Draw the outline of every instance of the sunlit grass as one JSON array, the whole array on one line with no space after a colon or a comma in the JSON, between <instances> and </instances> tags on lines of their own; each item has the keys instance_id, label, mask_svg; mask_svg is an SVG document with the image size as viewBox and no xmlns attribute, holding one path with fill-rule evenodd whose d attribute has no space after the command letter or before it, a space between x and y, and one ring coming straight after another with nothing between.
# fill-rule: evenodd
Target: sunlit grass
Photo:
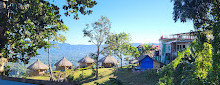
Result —
<instances>
[{"instance_id":1,"label":"sunlit grass","mask_svg":"<svg viewBox=\"0 0 220 85\"><path fill-rule=\"evenodd\" d=\"M108 81L110 77L113 77L114 76L113 71L114 73L114 69L112 68L100 68L99 71L99 78L98 80L94 80L95 78L95 76L91 76L92 74L92 69L82 70L84 71L76 70L78 71L68 70L64 72L61 72L61 74L70 75L74 75L74 79L80 78L78 77L80 76L78 75L83 74L83 78L85 78L81 80L80 83L84 85L96 85L96 83L103 83ZM45 74L48 76L41 76L27 77L29 79L46 80L49 80L50 79L49 74ZM57 73L53 74L55 75L59 74Z\"/></svg>"},{"instance_id":2,"label":"sunlit grass","mask_svg":"<svg viewBox=\"0 0 220 85\"><path fill-rule=\"evenodd\" d=\"M109 83L109 78L113 78L113 77L118 79L122 81L124 84L129 85L155 85L159 79L157 75L150 77L150 80L146 78L146 72L132 72L130 69L131 66L126 66L125 68L124 66L122 70L117 70L117 71L113 68L100 68L99 71L99 79L95 80L95 76L92 76L92 69L82 70L84 71L78 70L76 71L72 70L68 70L64 72L61 72L62 76L64 73L66 76L69 75L74 75L74 80L79 79L79 75L83 73L83 79L82 79L77 83L84 85L96 85L96 83L108 85ZM48 80L49 80L49 74L44 75L46 76L40 76L30 77L26 77L29 79ZM54 74L55 76L58 75L58 72Z\"/></svg>"}]
</instances>

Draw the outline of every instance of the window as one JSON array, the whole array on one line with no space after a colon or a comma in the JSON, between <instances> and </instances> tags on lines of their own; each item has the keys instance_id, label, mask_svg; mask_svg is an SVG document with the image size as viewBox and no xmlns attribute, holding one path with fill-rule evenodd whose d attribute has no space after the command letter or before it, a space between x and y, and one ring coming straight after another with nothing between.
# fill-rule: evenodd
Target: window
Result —
<instances>
[{"instance_id":1,"label":"window","mask_svg":"<svg viewBox=\"0 0 220 85\"><path fill-rule=\"evenodd\" d=\"M183 50L185 47L185 45L183 45Z\"/></svg>"}]
</instances>

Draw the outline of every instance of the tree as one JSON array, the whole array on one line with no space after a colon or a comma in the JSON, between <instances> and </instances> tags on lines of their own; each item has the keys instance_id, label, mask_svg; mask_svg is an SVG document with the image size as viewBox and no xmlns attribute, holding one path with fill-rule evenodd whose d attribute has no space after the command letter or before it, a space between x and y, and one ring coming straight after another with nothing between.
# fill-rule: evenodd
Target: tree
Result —
<instances>
[{"instance_id":1,"label":"tree","mask_svg":"<svg viewBox=\"0 0 220 85\"><path fill-rule=\"evenodd\" d=\"M98 79L98 68L99 68L98 64L98 60L100 53L102 53L101 45L103 45L106 41L108 37L108 36L110 33L111 24L109 19L107 17L103 17L102 15L101 19L100 19L97 21L91 24L93 25L91 25L92 27L91 29L89 24L85 25L88 26L83 30L84 36L84 37L88 37L89 39L88 43L89 42L90 42L95 45L96 45L97 49L95 60L96 72L96 79Z\"/></svg>"},{"instance_id":2,"label":"tree","mask_svg":"<svg viewBox=\"0 0 220 85\"><path fill-rule=\"evenodd\" d=\"M128 50L130 54L130 55L136 59L140 56L140 53L137 47L136 47L131 44L129 46L129 50Z\"/></svg>"},{"instance_id":3,"label":"tree","mask_svg":"<svg viewBox=\"0 0 220 85\"><path fill-rule=\"evenodd\" d=\"M23 62L27 64L29 59L32 57L37 55L37 49L45 48L45 49L50 47L51 46L49 42L49 40L58 41L64 41L65 37L58 33L61 31L65 31L69 29L64 25L59 13L59 7L55 5L52 1L42 0L3 0L5 1L0 1L0 19L2 20L0 23L0 29L1 27L0 34L0 53L2 53L4 57L8 58L10 62L15 62L19 61ZM64 5L63 8L65 11L65 16L69 16L74 15L73 19L78 19L78 14L80 13L84 15L89 14L91 14L92 10L86 10L87 8L91 8L98 3L95 2L97 1L88 0L90 1L84 0L66 0L68 5ZM50 73L52 79L52 73L51 66L49 66L50 68ZM49 57L48 55L49 59L48 61L50 65L50 56ZM49 53L49 48L48 51Z\"/></svg>"},{"instance_id":4,"label":"tree","mask_svg":"<svg viewBox=\"0 0 220 85\"><path fill-rule=\"evenodd\" d=\"M187 70L186 72L192 71L195 72L196 76L190 75L192 74L185 74L184 76L188 77L189 80L182 80L183 81L188 81L195 82L193 83L198 82L197 84L216 84L220 84L219 78L218 77L220 73L220 57L219 59L220 52L220 48L219 50L220 44L220 27L220 8L220 1L218 0L172 0L174 3L174 11L173 13L175 22L179 20L182 22L186 22L188 20L192 20L194 24L195 29L198 33L197 34L197 38L196 43L198 44L194 47L195 51L193 54L188 57L194 57L195 60L185 66L183 66L179 65L178 68L182 68ZM196 68L184 68L189 65L192 65ZM192 60L192 58L187 58L187 60L183 60L183 62L188 62L189 59L190 60ZM187 54L191 54L189 51ZM184 72L184 69L180 70ZM176 63L178 62L180 61L176 61ZM212 46L208 45L211 44ZM211 63L213 64L208 64ZM165 75L164 78L166 77Z\"/></svg>"},{"instance_id":5,"label":"tree","mask_svg":"<svg viewBox=\"0 0 220 85\"><path fill-rule=\"evenodd\" d=\"M146 44L147 45L143 44L145 45L139 47L139 51L142 56L142 54L147 55L145 54L150 55L154 54L151 52L156 49L152 46L154 45Z\"/></svg>"},{"instance_id":6,"label":"tree","mask_svg":"<svg viewBox=\"0 0 220 85\"><path fill-rule=\"evenodd\" d=\"M37 49L44 48L48 48L50 43L46 40L50 37L52 37L51 41L52 40L57 41L57 40L59 36L59 39L65 39L64 36L60 35L58 31L66 31L68 28L64 25L59 13L59 7L55 5L52 1L42 0L3 0L5 1L0 1L1 6L0 17L1 20L0 25L1 30L0 31L0 40L1 38L0 47L0 51L3 55L4 57L13 56L9 58L9 62L15 62L19 60L25 63L28 63L28 60L32 57L37 55ZM68 16L74 15L74 19L78 19L78 14L80 13L84 15L87 14L91 14L92 10L86 10L87 8L91 8L98 3L95 2L97 1L88 0L90 1L80 0L67 0L67 5L64 5L63 8L65 11L65 15ZM9 53L11 50L11 54Z\"/></svg>"},{"instance_id":7,"label":"tree","mask_svg":"<svg viewBox=\"0 0 220 85\"><path fill-rule=\"evenodd\" d=\"M218 0L194 0L190 1L182 0L173 0L174 4L174 13L173 11L175 21L180 20L183 22L186 22L186 19L194 20L193 21L195 29L196 30L200 31L197 36L200 44L201 45L204 43L208 42L210 38L205 32L209 31L213 32L211 34L212 37L213 35L213 39L211 39L211 43L213 48L213 54L212 52L213 58L212 56L213 64L212 62L213 70L213 77L215 77L215 79L213 80L211 80L217 84L220 84L219 78L218 77L220 73L220 65L219 67L220 61L219 54L220 56L220 48L219 50L220 44L220 27L220 8L219 10L220 5L220 1ZM203 48L205 46L200 46L200 48Z\"/></svg>"},{"instance_id":8,"label":"tree","mask_svg":"<svg viewBox=\"0 0 220 85\"><path fill-rule=\"evenodd\" d=\"M134 51L130 48L132 47L129 42L130 40L129 36L127 35L129 34L127 34L123 32L124 33L114 34L110 35L108 39L107 45L107 49L114 55L118 57L121 61L121 67L122 69L122 64L123 58L121 57L128 55L132 55L132 51Z\"/></svg>"}]
</instances>

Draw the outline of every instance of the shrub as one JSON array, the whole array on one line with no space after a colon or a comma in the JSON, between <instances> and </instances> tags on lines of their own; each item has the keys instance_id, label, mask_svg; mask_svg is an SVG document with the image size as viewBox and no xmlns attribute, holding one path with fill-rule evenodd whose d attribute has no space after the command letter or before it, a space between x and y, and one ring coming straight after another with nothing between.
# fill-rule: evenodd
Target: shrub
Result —
<instances>
[{"instance_id":1,"label":"shrub","mask_svg":"<svg viewBox=\"0 0 220 85\"><path fill-rule=\"evenodd\" d=\"M10 66L4 66L4 70L3 75L5 76L9 76L10 72L12 71Z\"/></svg>"},{"instance_id":2,"label":"shrub","mask_svg":"<svg viewBox=\"0 0 220 85\"><path fill-rule=\"evenodd\" d=\"M74 75L70 75L67 77L67 81L72 82L74 81Z\"/></svg>"}]
</instances>

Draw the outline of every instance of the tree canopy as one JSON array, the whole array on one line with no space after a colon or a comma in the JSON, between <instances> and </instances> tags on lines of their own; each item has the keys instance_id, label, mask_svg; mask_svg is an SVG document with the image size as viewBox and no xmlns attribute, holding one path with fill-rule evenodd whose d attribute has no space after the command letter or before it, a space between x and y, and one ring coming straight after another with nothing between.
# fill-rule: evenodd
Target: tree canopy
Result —
<instances>
[{"instance_id":1,"label":"tree canopy","mask_svg":"<svg viewBox=\"0 0 220 85\"><path fill-rule=\"evenodd\" d=\"M194 27L197 32L197 38L193 43L191 46L181 53L179 53L177 58L171 63L162 69L162 75L160 79L160 84L212 84L216 84L216 85L220 84L219 78L218 77L220 73L220 57L219 59L220 53L220 48L219 50L220 44L220 16L220 1L218 0L172 0L174 3L174 12L173 10L174 21L176 21L180 20L181 22L185 22L188 20L192 20L194 25ZM176 79L174 78L178 77L181 79ZM174 73L179 72L176 74Z\"/></svg>"},{"instance_id":2,"label":"tree canopy","mask_svg":"<svg viewBox=\"0 0 220 85\"><path fill-rule=\"evenodd\" d=\"M19 60L23 61L24 63L28 63L28 60L32 57L37 55L37 49L44 48L48 48L50 45L48 41L46 39L50 38L51 40L56 41L64 41L65 37L60 34L60 32L65 31L69 30L68 29L64 24L59 11L60 8L51 1L43 0L8 0L4 1L0 1L1 5L0 18L2 20L0 23L0 29L1 27L0 34L1 32L0 39L0 49L3 57L9 57L10 55L9 61L14 62L18 61ZM65 15L68 16L74 15L73 19L78 19L78 14L84 14L82 15L91 14L92 10L88 8L91 8L98 3L95 2L97 1L89 0L67 0L67 4L62 7L65 11Z\"/></svg>"},{"instance_id":3,"label":"tree canopy","mask_svg":"<svg viewBox=\"0 0 220 85\"><path fill-rule=\"evenodd\" d=\"M111 23L109 19L107 17L101 16L101 20L100 18L99 20L94 22L95 23L92 23L91 28L89 24L86 24L86 28L83 30L84 36L84 37L88 37L89 39L88 43L89 42L90 42L95 45L96 45L97 49L96 53L93 55L97 56L95 57L96 73L96 77L98 80L98 67L99 69L98 63L98 59L100 54L102 53L103 49L101 49L101 45L105 44L107 40L110 33Z\"/></svg>"}]
</instances>

